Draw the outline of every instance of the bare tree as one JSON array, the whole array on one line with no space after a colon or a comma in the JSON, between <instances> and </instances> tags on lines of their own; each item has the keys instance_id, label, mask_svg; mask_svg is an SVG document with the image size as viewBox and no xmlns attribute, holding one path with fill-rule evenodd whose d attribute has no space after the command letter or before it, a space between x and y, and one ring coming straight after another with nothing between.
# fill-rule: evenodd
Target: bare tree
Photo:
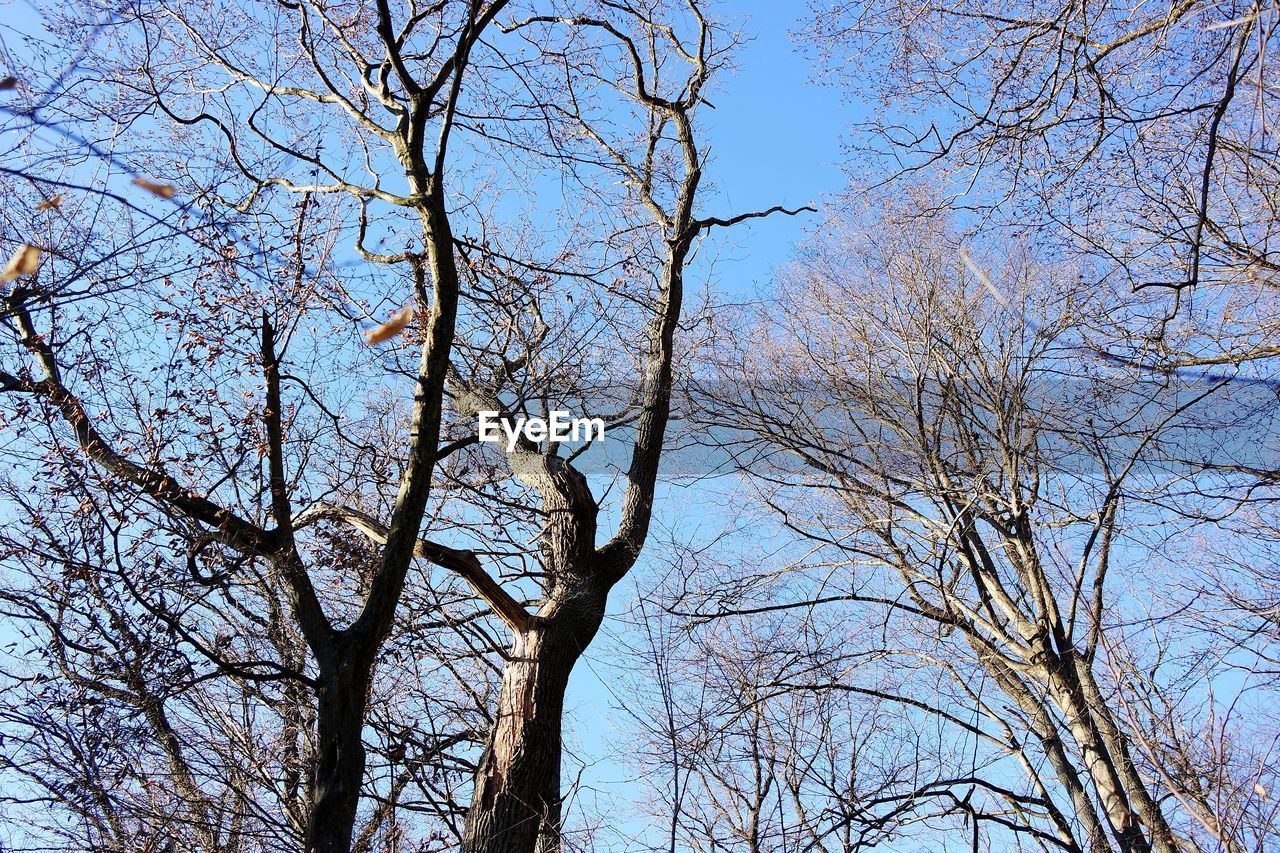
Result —
<instances>
[{"instance_id":1,"label":"bare tree","mask_svg":"<svg viewBox=\"0 0 1280 853\"><path fill-rule=\"evenodd\" d=\"M675 617L644 613L647 643L637 650L649 666L635 666L630 696L646 697L631 709L642 735L636 761L661 794L650 806L666 824L667 850L858 851L896 842L967 851L975 841L992 846L1078 849L1056 837L1045 810L1053 805L1025 780L998 728L974 722L966 703L948 696L935 668L906 665L910 627L895 633L893 648L874 648L864 638L884 632L880 613L829 606L812 608L764 605L760 572L742 564L728 564L722 579L680 574L681 593L669 589L662 598ZM722 594L754 577L755 595L732 595L720 609L704 599L711 593ZM801 572L789 571L775 577L789 595L800 597ZM698 615L682 610L697 603L704 609Z\"/></svg>"},{"instance_id":2,"label":"bare tree","mask_svg":"<svg viewBox=\"0 0 1280 853\"><path fill-rule=\"evenodd\" d=\"M1227 672L1205 654L1179 670L1142 647L1163 648L1180 604L1142 606L1142 586L1179 567L1162 556L1179 525L1205 495L1194 486L1200 461L1225 435L1201 417L1208 400L1221 405L1224 382L1185 385L1129 365L1095 359L1091 336L1116 298L1007 245L997 251L1009 260L988 276L979 260L962 261L956 240L936 219L912 214L868 233L823 241L783 281L784 299L757 320L755 339L775 342L746 350L729 346L722 360L729 387L706 392L706 413L787 527L810 542L827 565L847 566L847 581L829 570L809 601L784 583L741 589L784 599L761 602L755 612L822 605L869 608L883 614L885 643L877 649L905 673L922 665L950 675L951 686L932 708L939 722L984 721L960 732L1003 747L1031 781L1038 817L1022 808L1017 822L1045 843L1089 850L1253 849L1274 831L1262 825L1248 841L1219 828L1235 811L1244 776L1226 780L1228 761L1190 785L1163 750L1150 743L1148 727L1182 697L1182 731L1211 730L1216 706L1203 689ZM752 613L753 607L737 602L702 608L704 614ZM836 690L867 689L853 669ZM1186 708L1188 685L1200 685L1196 713ZM890 691L900 703L920 700L913 692ZM1195 767L1194 749L1179 761ZM1248 735L1266 743L1266 729Z\"/></svg>"},{"instance_id":3,"label":"bare tree","mask_svg":"<svg viewBox=\"0 0 1280 853\"><path fill-rule=\"evenodd\" d=\"M245 4L234 17L202 3L139 5L101 22L69 17L60 32L100 34L68 85L92 97L59 99L62 155L41 165L76 172L86 149L103 157L105 183L132 176L137 193L202 226L174 271L155 265L175 244L132 240L133 205L99 208L91 241L49 231L44 263L4 293L10 346L0 378L16 431L5 556L15 578L5 602L41 653L9 667L8 678L27 692L32 714L10 721L34 736L8 752L8 768L80 823L66 833L97 849L377 849L554 850L561 841L561 708L571 669L600 626L610 590L636 562L647 536L669 414L687 267L706 232L768 212L715 218L698 209L705 160L694 118L736 38L707 19L698 3L593 4L572 14L519 13L504 0L425 4ZM476 442L475 417L481 409L518 417L564 402L606 414L630 449L613 537L597 544L601 495L554 442L521 441L500 457ZM562 181L564 221L544 235L510 214L513 199L530 200ZM57 714L66 708L97 717L125 736L58 757L86 728ZM5 233L37 241L29 205L14 212ZM99 246L107 233L120 241L77 265L77 246ZM106 153L120 131L149 145ZM402 307L389 321L360 342L353 332Z\"/></svg>"},{"instance_id":4,"label":"bare tree","mask_svg":"<svg viewBox=\"0 0 1280 853\"><path fill-rule=\"evenodd\" d=\"M968 202L1010 204L1013 219L1061 228L1064 240L1087 245L1109 266L1118 265L1134 284L1186 287L1201 283L1271 281L1276 273L1275 44L1280 9L1267 2L1098 3L1071 1L1051 4L939 2L815 4L809 40L850 86L884 104L860 137L859 148L902 156L907 171L942 165L960 193L979 184Z\"/></svg>"}]
</instances>

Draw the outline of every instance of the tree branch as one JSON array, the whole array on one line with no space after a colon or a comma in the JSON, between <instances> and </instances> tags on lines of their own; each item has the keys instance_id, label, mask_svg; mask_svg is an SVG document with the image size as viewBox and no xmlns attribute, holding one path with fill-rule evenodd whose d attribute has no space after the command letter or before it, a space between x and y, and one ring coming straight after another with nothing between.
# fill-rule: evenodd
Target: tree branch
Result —
<instances>
[{"instance_id":1,"label":"tree branch","mask_svg":"<svg viewBox=\"0 0 1280 853\"><path fill-rule=\"evenodd\" d=\"M532 619L531 614L485 571L474 552L451 548L419 537L414 546L413 554L451 571L466 580L480 598L517 634L527 630ZM369 515L353 508L326 504L317 504L293 518L293 529L299 529L322 519L341 521L357 529L377 545L386 545L388 528Z\"/></svg>"},{"instance_id":2,"label":"tree branch","mask_svg":"<svg viewBox=\"0 0 1280 853\"><path fill-rule=\"evenodd\" d=\"M114 475L139 487L150 496L181 511L193 519L213 528L220 539L248 554L273 559L278 553L278 536L255 525L208 499L184 487L164 471L138 464L117 452L95 428L82 402L64 385L53 349L43 337L36 332L29 313L22 304L24 295L19 289L9 300L9 310L17 322L21 336L20 341L36 358L45 376L43 381L24 379L0 370L0 391L27 393L43 397L56 407L64 420L72 429L79 445L89 458Z\"/></svg>"},{"instance_id":3,"label":"tree branch","mask_svg":"<svg viewBox=\"0 0 1280 853\"><path fill-rule=\"evenodd\" d=\"M722 227L730 227L747 220L767 217L775 213L781 213L788 216L794 216L804 212L818 213L815 207L807 205L793 209L789 209L781 205L776 205L766 210L740 214L726 219L715 217L707 217L696 220L692 223L693 227L699 230L706 229L717 226Z\"/></svg>"}]
</instances>

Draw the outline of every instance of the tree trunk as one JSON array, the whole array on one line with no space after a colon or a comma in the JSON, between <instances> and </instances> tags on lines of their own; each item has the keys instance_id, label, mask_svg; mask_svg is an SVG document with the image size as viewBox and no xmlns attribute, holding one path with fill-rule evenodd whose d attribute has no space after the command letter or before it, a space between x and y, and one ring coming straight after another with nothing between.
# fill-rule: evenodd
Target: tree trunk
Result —
<instances>
[{"instance_id":1,"label":"tree trunk","mask_svg":"<svg viewBox=\"0 0 1280 853\"><path fill-rule=\"evenodd\" d=\"M1153 848L1157 853L1178 853L1179 848L1172 831L1159 806L1135 767L1129 748L1127 737L1116 724L1109 705L1103 696L1087 660L1073 652L1071 659L1081 691L1101 736L1113 756L1117 771L1129 790L1133 804L1150 834Z\"/></svg>"},{"instance_id":2,"label":"tree trunk","mask_svg":"<svg viewBox=\"0 0 1280 853\"><path fill-rule=\"evenodd\" d=\"M1115 760L1101 735L1082 691L1071 662L1055 659L1047 666L1049 687L1079 749L1087 772L1092 781L1121 853L1151 853L1152 846L1143 830L1143 825L1132 803L1115 764Z\"/></svg>"},{"instance_id":3,"label":"tree trunk","mask_svg":"<svg viewBox=\"0 0 1280 853\"><path fill-rule=\"evenodd\" d=\"M563 599L545 608L551 615L534 617L528 629L516 635L503 677L496 718L477 773L462 846L463 853L556 853L560 848L562 721L564 696L574 664L593 636L603 617L605 598L603 593L578 596L578 607L565 607Z\"/></svg>"},{"instance_id":4,"label":"tree trunk","mask_svg":"<svg viewBox=\"0 0 1280 853\"><path fill-rule=\"evenodd\" d=\"M1012 698L1032 722L1030 729L1042 745L1046 756L1060 783L1067 792L1084 833L1087 849L1092 853L1110 853L1111 849L1099 815L1067 753L1056 724L1038 698L1026 688L1021 678L993 656L986 659L984 663L1006 694Z\"/></svg>"},{"instance_id":5,"label":"tree trunk","mask_svg":"<svg viewBox=\"0 0 1280 853\"><path fill-rule=\"evenodd\" d=\"M344 654L339 662L321 666L318 694L316 742L311 783L311 801L306 836L305 853L349 853L366 761L362 733L369 675L369 669Z\"/></svg>"}]
</instances>

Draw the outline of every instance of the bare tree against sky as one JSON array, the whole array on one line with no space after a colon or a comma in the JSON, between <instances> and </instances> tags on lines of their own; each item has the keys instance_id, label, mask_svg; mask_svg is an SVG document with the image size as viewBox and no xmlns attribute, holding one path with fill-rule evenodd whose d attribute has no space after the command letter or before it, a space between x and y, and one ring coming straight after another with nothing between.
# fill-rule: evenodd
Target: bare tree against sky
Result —
<instances>
[{"instance_id":1,"label":"bare tree against sky","mask_svg":"<svg viewBox=\"0 0 1280 853\"><path fill-rule=\"evenodd\" d=\"M105 288L94 271L61 262L77 249L50 244L54 261L5 295L12 346L1 381L27 434L14 453L40 452L68 482L51 493L103 521L69 531L45 527L49 559L24 559L22 525L40 525L48 511L22 501L21 474L9 491L20 509L10 541L32 580L49 564L71 573L54 600L69 603L94 561L58 551L72 546L114 555L119 585L82 613L89 635L130 631L170 633L175 673L148 667L147 645L112 660L111 669L153 676L110 695L149 713L211 678L247 709L275 712L264 730L242 720L221 739L276 737L286 754L255 771L266 800L246 794L241 778L218 779L235 806L215 810L159 721L144 734L171 767L170 795L189 802L189 830L143 822L143 830L217 850L242 844L248 832L296 833L307 851L338 851L397 836L405 787L415 785L436 817L455 830L457 790L430 792L415 772L438 769L482 740L460 842L467 851L559 848L561 715L567 676L604 616L607 592L635 562L645 542L664 439L687 264L706 231L767 213L714 218L698 210L704 163L694 120L709 81L735 43L692 3L593 5L586 15L521 14L504 0L425 5L246 5L236 17L203 3L143 5L119 14L109 27L71 15L54 26L101 36L67 86L95 97L58 102L66 154L42 165L70 170L125 126L136 146L107 158L107 166L149 176L152 194L196 199L178 209L209 224L173 275L120 279ZM622 374L622 421L635 435L615 536L597 546L597 496L553 443L517 445L504 472L477 451L474 418L480 407L517 415L548 396L589 398L581 376L548 369L549 359L575 353ZM533 200L556 180L568 187L567 218L550 237L533 237L504 204ZM80 646L34 587L13 597L19 613L97 666L98 650ZM418 690L440 732L398 731L393 715L369 705ZM378 665L416 647L447 675L406 684ZM383 351L345 344L332 333L396 314ZM511 631L510 649L457 605L457 580ZM173 246L124 242L118 253L136 272ZM111 233L128 236L129 206L98 209ZM495 710L483 683L497 656L502 683ZM100 837L127 831L109 824L115 809L94 807ZM513 475L538 499L509 504ZM413 382L412 403L396 402L396 377ZM84 308L69 313L62 298L79 286ZM256 812L273 801L286 812L282 823ZM366 732L375 724L378 760L371 766ZM149 324L164 328L164 343L145 344ZM214 737L193 727L186 750ZM13 231L30 234L34 223L14 217ZM443 571L414 571L416 557ZM554 305L577 294L582 309ZM515 573L510 589L493 571Z\"/></svg>"},{"instance_id":2,"label":"bare tree against sky","mask_svg":"<svg viewBox=\"0 0 1280 853\"><path fill-rule=\"evenodd\" d=\"M715 296L713 236L746 221L808 209L719 210L748 174L712 183L707 113L743 39L701 0L250 0L146 0L126 6L52 8L41 32L4 29L0 54L15 78L0 81L0 327L0 689L0 803L14 847L82 850L541 853L596 848L625 831L612 813L581 814L567 795L564 711L570 679L633 579L641 590L614 660L637 739L619 749L658 786L646 802L665 849L865 850L893 844L1133 853L1264 850L1277 844L1277 614L1273 359L1278 315L1275 3L1057 4L947 0L817 3L800 33L825 78L872 97L876 110L850 139L861 174L790 265L748 306L729 307ZM750 519L701 551L698 531L672 532L669 574L636 571L659 529L674 440L736 464ZM491 411L505 427L563 410L608 424L604 448L530 438L484 444L476 422ZM685 506L672 513L696 528L736 505ZM697 415L680 435L685 384Z\"/></svg>"},{"instance_id":3,"label":"bare tree against sky","mask_svg":"<svg viewBox=\"0 0 1280 853\"><path fill-rule=\"evenodd\" d=\"M825 78L839 80L870 103L875 113L849 138L860 159L880 179L926 174L965 210L1000 210L996 220L1094 260L1093 276L1117 276L1137 288L1174 289L1180 298L1199 285L1275 289L1278 231L1276 149L1280 113L1275 86L1280 8L1270 2L1179 2L1155 5L1074 0L1045 4L1019 2L815 2L800 35L819 57ZM1223 340L1203 339L1194 355L1206 363L1273 355L1271 313L1249 319L1247 297L1236 303L1237 321L1222 324ZM1210 291L1199 299L1220 311L1225 298Z\"/></svg>"},{"instance_id":4,"label":"bare tree against sky","mask_svg":"<svg viewBox=\"0 0 1280 853\"><path fill-rule=\"evenodd\" d=\"M1228 835L1216 821L1239 816L1234 803L1245 777L1188 782L1144 736L1153 718L1189 701L1183 692L1214 681L1207 656L1181 670L1143 647L1161 648L1179 620L1165 621L1140 605L1140 588L1163 570L1194 581L1195 564L1179 564L1168 550L1186 516L1231 493L1229 484L1198 491L1199 458L1223 440L1200 415L1229 420L1228 383L1155 382L1140 368L1085 362L1087 334L1124 294L1103 299L1096 288L1073 288L1073 278L1012 245L998 246L1000 299L958 258L957 239L935 218L917 212L865 230L838 226L783 277L785 294L758 314L750 350L725 339L724 385L706 393L705 416L787 527L814 544L809 571L827 579L807 601L798 576L771 587L796 607L857 606L884 614L886 659L900 659L899 674L930 667L955 676L939 705L984 719L982 734L1018 758L1033 751L1023 769L1042 791L1040 822L1066 849L1110 850L1249 849L1271 833L1263 824L1249 840ZM842 689L864 690L871 670L853 664ZM1194 724L1212 729L1213 702L1201 694ZM735 601L702 611L747 614L754 609ZM1253 480L1245 474L1233 487L1246 495ZM1219 770L1242 765L1221 754ZM868 652L865 629L854 649ZM898 692L904 703L920 695Z\"/></svg>"}]
</instances>

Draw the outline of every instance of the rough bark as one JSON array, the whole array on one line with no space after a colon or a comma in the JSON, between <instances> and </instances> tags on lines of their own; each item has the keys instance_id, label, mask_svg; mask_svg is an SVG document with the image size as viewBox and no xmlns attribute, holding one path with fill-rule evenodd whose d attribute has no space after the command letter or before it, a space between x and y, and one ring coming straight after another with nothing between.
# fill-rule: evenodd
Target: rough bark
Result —
<instances>
[{"instance_id":1,"label":"rough bark","mask_svg":"<svg viewBox=\"0 0 1280 853\"><path fill-rule=\"evenodd\" d=\"M472 804L468 817L462 849L465 853L549 853L559 849L561 806L560 774L561 752L561 726L564 698L572 668L598 628L604 616L607 591L591 583L560 586L562 595L543 608L526 630L516 635L504 673L497 712L489 743L477 770Z\"/></svg>"},{"instance_id":2,"label":"rough bark","mask_svg":"<svg viewBox=\"0 0 1280 853\"><path fill-rule=\"evenodd\" d=\"M348 853L350 846L366 761L362 733L371 667L340 653L336 653L321 660L317 691L316 751L311 781L311 806L306 833L306 853Z\"/></svg>"}]
</instances>

